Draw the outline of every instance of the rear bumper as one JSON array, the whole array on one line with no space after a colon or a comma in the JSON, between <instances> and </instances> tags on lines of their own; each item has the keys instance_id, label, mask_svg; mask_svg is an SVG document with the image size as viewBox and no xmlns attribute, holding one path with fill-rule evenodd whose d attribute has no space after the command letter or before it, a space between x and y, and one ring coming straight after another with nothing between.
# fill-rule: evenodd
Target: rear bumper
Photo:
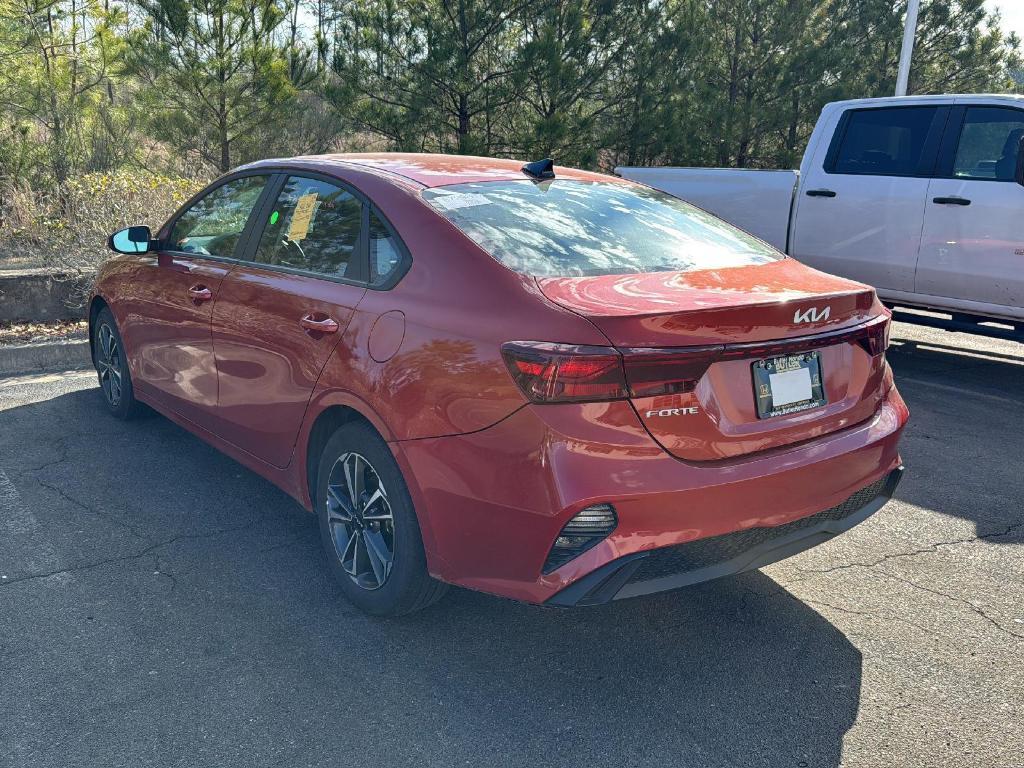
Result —
<instances>
[{"instance_id":1,"label":"rear bumper","mask_svg":"<svg viewBox=\"0 0 1024 768\"><path fill-rule=\"evenodd\" d=\"M888 496L881 492L857 504L857 512L809 524L800 522L843 505L863 489L877 484L890 495L901 464L897 443L909 413L896 390L891 388L874 416L867 421L800 444L716 462L692 463L673 457L652 439L628 402L526 406L498 424L473 434L392 443L420 518L430 573L443 581L528 602L561 605L586 604L671 588L760 565L808 547L855 524L882 505ZM552 544L567 521L587 506L613 504L619 524L605 540L553 571L542 573ZM748 546L703 565L651 575L655 562L664 562L671 550L754 530L781 531L792 525L785 535Z\"/></svg>"},{"instance_id":2,"label":"rear bumper","mask_svg":"<svg viewBox=\"0 0 1024 768\"><path fill-rule=\"evenodd\" d=\"M801 552L824 542L864 521L889 502L905 470L901 465L881 479L854 494L844 502L817 514L775 527L748 529L679 545L630 555L611 562L580 579L548 600L545 604L564 607L596 605L619 599L672 590L721 577L759 568Z\"/></svg>"}]
</instances>

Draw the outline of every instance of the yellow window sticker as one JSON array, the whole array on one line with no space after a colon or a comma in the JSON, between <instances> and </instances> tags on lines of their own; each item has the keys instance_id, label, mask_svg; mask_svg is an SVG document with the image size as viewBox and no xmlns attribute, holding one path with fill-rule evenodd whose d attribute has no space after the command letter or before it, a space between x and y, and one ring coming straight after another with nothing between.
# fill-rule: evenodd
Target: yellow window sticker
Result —
<instances>
[{"instance_id":1,"label":"yellow window sticker","mask_svg":"<svg viewBox=\"0 0 1024 768\"><path fill-rule=\"evenodd\" d=\"M308 236L316 208L318 193L310 193L299 197L292 216L286 238L294 242L299 242Z\"/></svg>"}]
</instances>

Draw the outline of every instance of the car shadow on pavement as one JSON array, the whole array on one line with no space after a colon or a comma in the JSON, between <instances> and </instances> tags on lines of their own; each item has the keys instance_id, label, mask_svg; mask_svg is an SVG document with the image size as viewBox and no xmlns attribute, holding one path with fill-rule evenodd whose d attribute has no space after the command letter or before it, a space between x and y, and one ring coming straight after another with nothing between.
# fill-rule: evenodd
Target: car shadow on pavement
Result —
<instances>
[{"instance_id":1,"label":"car shadow on pavement","mask_svg":"<svg viewBox=\"0 0 1024 768\"><path fill-rule=\"evenodd\" d=\"M0 711L18 754L34 756L36 765L335 765L605 766L838 766L844 735L858 717L862 655L836 627L765 575L756 572L672 593L586 609L544 609L457 589L423 613L397 620L370 619L347 605L327 572L314 520L272 486L159 416L126 424L108 418L92 388L0 412L0 467L7 479L1 554L8 583L0 584L1 646L0 674L7 684Z\"/></svg>"},{"instance_id":2,"label":"car shadow on pavement","mask_svg":"<svg viewBox=\"0 0 1024 768\"><path fill-rule=\"evenodd\" d=\"M1024 517L1019 500L1024 497L1024 480L1017 461L1005 459L1021 455L1021 434L1024 429L1024 344L1001 342L960 334L943 335L940 331L936 340L916 339L895 335L888 354L898 388L910 407L911 415L900 449L908 471L895 496L921 508L973 521L977 535L994 545L1024 544Z\"/></svg>"},{"instance_id":3,"label":"car shadow on pavement","mask_svg":"<svg viewBox=\"0 0 1024 768\"><path fill-rule=\"evenodd\" d=\"M763 574L754 573L677 592L590 609L557 611L522 606L459 590L430 613L404 622L432 647L432 668L417 673L432 690L454 689L463 709L465 734L453 735L455 754L471 754L474 742L490 744L489 753L518 752L532 765L597 765L606 764L732 766L838 766L844 735L857 718L861 678L861 654L837 628ZM467 620L477 628L467 633Z\"/></svg>"}]
</instances>

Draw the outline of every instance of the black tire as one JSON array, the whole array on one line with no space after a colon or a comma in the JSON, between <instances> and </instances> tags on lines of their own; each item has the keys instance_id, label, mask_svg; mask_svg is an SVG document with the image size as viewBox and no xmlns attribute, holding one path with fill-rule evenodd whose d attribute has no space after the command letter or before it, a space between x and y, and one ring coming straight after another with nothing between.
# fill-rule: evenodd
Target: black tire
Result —
<instances>
[{"instance_id":1,"label":"black tire","mask_svg":"<svg viewBox=\"0 0 1024 768\"><path fill-rule=\"evenodd\" d=\"M124 345L112 313L106 306L98 314L95 320L93 330L93 361L98 375L101 396L109 412L119 419L126 420L136 417L142 410L141 404L134 398L134 393Z\"/></svg>"},{"instance_id":2,"label":"black tire","mask_svg":"<svg viewBox=\"0 0 1024 768\"><path fill-rule=\"evenodd\" d=\"M366 613L379 616L399 616L420 610L441 599L448 586L428 574L421 535L415 511L401 472L385 442L368 424L353 421L340 427L328 441L322 452L318 466L315 501L321 536L331 571L351 603ZM361 500L356 506L351 503L352 495Z\"/></svg>"}]
</instances>

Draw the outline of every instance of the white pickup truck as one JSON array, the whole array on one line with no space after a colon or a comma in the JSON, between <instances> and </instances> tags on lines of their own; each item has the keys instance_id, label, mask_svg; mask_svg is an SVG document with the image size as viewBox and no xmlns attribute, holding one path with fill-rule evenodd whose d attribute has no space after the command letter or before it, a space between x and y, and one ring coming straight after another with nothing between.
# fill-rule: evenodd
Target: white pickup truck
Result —
<instances>
[{"instance_id":1,"label":"white pickup truck","mask_svg":"<svg viewBox=\"0 0 1024 768\"><path fill-rule=\"evenodd\" d=\"M808 265L872 285L888 305L930 309L951 317L900 313L900 319L1024 341L1024 97L995 95L875 98L826 104L812 133L799 171L617 167L618 175L655 187L703 208L756 235Z\"/></svg>"}]
</instances>

